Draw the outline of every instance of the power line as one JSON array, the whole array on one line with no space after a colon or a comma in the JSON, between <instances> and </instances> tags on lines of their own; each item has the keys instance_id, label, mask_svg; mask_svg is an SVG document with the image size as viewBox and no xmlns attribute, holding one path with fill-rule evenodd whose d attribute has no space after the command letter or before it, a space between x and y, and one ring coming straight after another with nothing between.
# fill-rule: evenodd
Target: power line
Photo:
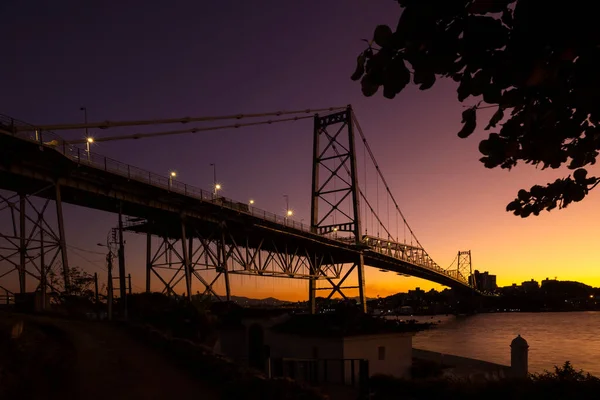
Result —
<instances>
[{"instance_id":1,"label":"power line","mask_svg":"<svg viewBox=\"0 0 600 400\"><path fill-rule=\"evenodd\" d=\"M282 111L248 114L237 114L222 116L194 117L189 117L165 119L129 121L107 121L91 123L42 125L30 126L14 126L15 131L31 131L36 129L45 131L68 130L91 128L107 129L113 127L119 127L168 124L179 123L202 122L236 119L253 118L272 116L278 117L283 115L306 114L313 114L325 111L335 111L347 108L345 107L327 107L329 108L308 109L289 111Z\"/></svg>"},{"instance_id":2,"label":"power line","mask_svg":"<svg viewBox=\"0 0 600 400\"><path fill-rule=\"evenodd\" d=\"M105 256L106 254L107 253L98 252L90 250L79 248L75 246L71 245L69 245L67 246L73 249L81 251L87 253L92 254Z\"/></svg>"},{"instance_id":3,"label":"power line","mask_svg":"<svg viewBox=\"0 0 600 400\"><path fill-rule=\"evenodd\" d=\"M89 259L73 249L71 249L73 253L74 254L78 256L93 266L94 266L104 271L105 272L107 271L106 267L102 266L96 262Z\"/></svg>"}]
</instances>

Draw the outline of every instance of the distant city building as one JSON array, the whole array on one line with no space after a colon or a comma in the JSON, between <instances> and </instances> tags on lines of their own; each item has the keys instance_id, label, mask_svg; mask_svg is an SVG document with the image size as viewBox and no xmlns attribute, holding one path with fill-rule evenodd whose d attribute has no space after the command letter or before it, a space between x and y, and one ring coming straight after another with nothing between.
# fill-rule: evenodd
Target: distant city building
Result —
<instances>
[{"instance_id":1,"label":"distant city building","mask_svg":"<svg viewBox=\"0 0 600 400\"><path fill-rule=\"evenodd\" d=\"M548 287L556 286L559 282L556 278L554 279L545 278L541 283L541 288L544 289L548 289Z\"/></svg>"},{"instance_id":2,"label":"distant city building","mask_svg":"<svg viewBox=\"0 0 600 400\"><path fill-rule=\"evenodd\" d=\"M472 286L474 284L477 289L481 291L488 292L494 292L497 288L496 275L490 275L487 271L482 273L477 270L475 270L474 274L469 277L469 282Z\"/></svg>"},{"instance_id":3,"label":"distant city building","mask_svg":"<svg viewBox=\"0 0 600 400\"><path fill-rule=\"evenodd\" d=\"M521 286L522 290L526 293L537 291L540 287L538 282L532 279L529 281L522 282Z\"/></svg>"},{"instance_id":4,"label":"distant city building","mask_svg":"<svg viewBox=\"0 0 600 400\"><path fill-rule=\"evenodd\" d=\"M414 290L409 290L408 292L408 296L412 299L422 299L425 293L424 291L419 288L421 287L416 287L416 289Z\"/></svg>"}]
</instances>

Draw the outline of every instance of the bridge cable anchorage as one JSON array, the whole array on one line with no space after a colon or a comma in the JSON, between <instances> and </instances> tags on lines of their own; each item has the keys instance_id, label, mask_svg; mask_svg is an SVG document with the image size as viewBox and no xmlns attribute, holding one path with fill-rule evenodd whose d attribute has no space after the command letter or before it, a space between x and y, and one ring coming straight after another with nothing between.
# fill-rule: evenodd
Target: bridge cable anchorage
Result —
<instances>
[{"instance_id":1,"label":"bridge cable anchorage","mask_svg":"<svg viewBox=\"0 0 600 400\"><path fill-rule=\"evenodd\" d=\"M162 136L183 134L190 133L194 133L210 131L245 127L294 121L312 118L312 116L303 116L301 117L296 117L273 120L262 121L249 123L207 127L199 127L182 130L178 130L162 132L144 133L138 133L134 134L104 137L94 138L94 142L101 142L121 140L139 139L157 137ZM73 145L86 143L87 139L77 139L79 140L65 141L66 144Z\"/></svg>"},{"instance_id":2,"label":"bridge cable anchorage","mask_svg":"<svg viewBox=\"0 0 600 400\"><path fill-rule=\"evenodd\" d=\"M90 123L68 124L39 125L33 126L29 125L25 126L14 126L15 131L24 131L41 130L45 131L72 130L87 128L93 128L106 129L114 127L140 126L145 125L158 125L179 123L202 122L217 121L234 119L238 120L246 118L256 118L273 116L278 117L287 115L302 114L310 114L311 119L315 113L346 109L346 107L328 107L326 108L308 109L288 111L282 111L247 114L239 114L220 116L194 117L190 117L150 120L126 121L107 121Z\"/></svg>"}]
</instances>

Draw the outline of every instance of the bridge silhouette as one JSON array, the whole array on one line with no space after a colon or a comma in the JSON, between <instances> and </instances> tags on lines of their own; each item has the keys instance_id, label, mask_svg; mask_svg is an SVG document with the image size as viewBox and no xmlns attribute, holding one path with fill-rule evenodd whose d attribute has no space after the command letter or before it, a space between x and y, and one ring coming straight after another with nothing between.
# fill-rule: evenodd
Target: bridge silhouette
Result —
<instances>
[{"instance_id":1,"label":"bridge silhouette","mask_svg":"<svg viewBox=\"0 0 600 400\"><path fill-rule=\"evenodd\" d=\"M127 231L146 235L146 291L150 291L153 279L157 279L164 293L175 295L182 292L190 299L196 282L201 284L204 293L220 298L213 287L218 280L224 280L226 300L232 295L228 276L235 274L284 277L308 280L308 295L312 313L316 310L316 296L323 289L327 298L338 294L345 298L349 289L358 290L360 304L366 312L364 267L368 266L404 275L422 278L465 292L479 293L470 278L472 272L470 251L460 251L451 266L445 269L435 263L421 244L404 217L383 176L352 108L348 107L257 114L144 121L110 122L41 126L28 124L6 116L0 116L0 186L8 195L0 194L0 216L4 213L0 230L0 287L7 295L17 292L59 290L47 279L51 273L61 273L68 291L70 275L62 202L119 214L118 225L106 246L113 247L118 260L121 297L125 299L126 275L123 233ZM311 218L308 224L294 220L292 215L279 215L221 196L217 186L208 191L103 156L90 151L91 139L66 141L54 132L59 130L121 127L214 121L274 117L263 121L151 133L94 138L93 141L126 140L284 122L313 119L313 154ZM364 188L360 186L355 137L357 132L363 147L364 160L370 159L376 171L377 189L375 206L367 195L366 174ZM379 181L384 189L387 212L379 213ZM18 275L18 287L11 287L7 282L12 273ZM391 232L391 214L396 218L396 235ZM52 202L55 210L54 218L47 218ZM205 277L206 270L216 273L212 279ZM31 200L36 197L42 199L38 204ZM400 240L400 226L405 236Z\"/></svg>"}]
</instances>

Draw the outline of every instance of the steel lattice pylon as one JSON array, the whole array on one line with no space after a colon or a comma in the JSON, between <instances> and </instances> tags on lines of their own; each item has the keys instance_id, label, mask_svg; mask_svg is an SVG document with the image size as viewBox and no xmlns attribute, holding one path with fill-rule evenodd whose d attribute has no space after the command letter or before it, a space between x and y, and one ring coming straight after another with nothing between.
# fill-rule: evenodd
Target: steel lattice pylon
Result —
<instances>
[{"instance_id":1,"label":"steel lattice pylon","mask_svg":"<svg viewBox=\"0 0 600 400\"><path fill-rule=\"evenodd\" d=\"M40 291L45 294L49 286L52 291L59 291L54 286L52 279L55 273L62 274L66 291L69 287L69 273L60 190L60 185L50 185L41 191L37 191L34 195L46 195L47 198L35 198L25 193L0 194L0 218L4 223L0 225L0 288L9 296L16 292L23 293L30 291ZM49 206L55 202L56 218L48 218L50 213ZM41 308L45 307L46 296L41 297ZM17 287L19 290L10 290L9 287ZM55 197L55 201L49 199Z\"/></svg>"},{"instance_id":2,"label":"steel lattice pylon","mask_svg":"<svg viewBox=\"0 0 600 400\"><path fill-rule=\"evenodd\" d=\"M471 277L473 273L472 269L472 265L471 252L470 250L466 251L459 251L457 257L457 269L456 271L457 275L457 279L462 278L462 280L469 282L471 281ZM473 280L472 287L476 288L475 280Z\"/></svg>"},{"instance_id":3,"label":"steel lattice pylon","mask_svg":"<svg viewBox=\"0 0 600 400\"><path fill-rule=\"evenodd\" d=\"M341 275L340 266L333 263L333 257L328 258L321 253L312 252L292 237L282 241L280 234L265 232L259 239L254 232L232 229L224 220L214 225L192 218L181 217L176 231L174 224L176 220L150 220L128 221L126 230L145 234L147 238L146 291L152 291L152 281L157 278L161 293L169 295L178 295L182 293L190 300L194 293L201 296L207 295L220 300L231 300L231 291L230 278L231 274L238 275L303 279L313 278L323 280L339 279ZM224 282L225 296L221 296L216 292L215 283ZM312 266L317 263L320 276L311 276Z\"/></svg>"},{"instance_id":4,"label":"steel lattice pylon","mask_svg":"<svg viewBox=\"0 0 600 400\"><path fill-rule=\"evenodd\" d=\"M349 105L344 111L324 116L314 115L313 172L311 199L311 229L322 235L334 234L347 235L350 240L360 246L362 233L361 226L358 182L353 124L352 119L352 110ZM343 266L337 265L339 280L336 284L332 279L327 279L332 288L317 288L316 279L309 280L309 299L311 312L316 313L316 292L321 289L330 290L328 299L337 292L346 299L343 289L358 289L361 307L366 313L366 304L364 274L364 255L359 251L354 262L350 265L345 274L341 275ZM322 264L317 260L312 260L311 267L315 275L320 275ZM357 284L353 286L342 286L354 271L357 276ZM332 263L331 268L336 264Z\"/></svg>"}]
</instances>

